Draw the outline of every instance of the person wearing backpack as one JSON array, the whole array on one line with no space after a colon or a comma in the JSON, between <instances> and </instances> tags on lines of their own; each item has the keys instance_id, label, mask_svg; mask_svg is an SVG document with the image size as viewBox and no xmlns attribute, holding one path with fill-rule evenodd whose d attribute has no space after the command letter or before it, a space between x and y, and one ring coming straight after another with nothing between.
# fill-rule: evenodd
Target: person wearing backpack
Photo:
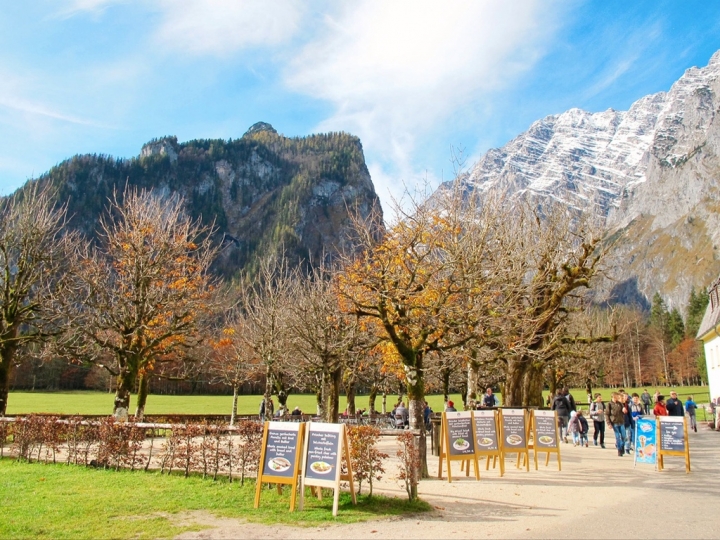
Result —
<instances>
[{"instance_id":1,"label":"person wearing backpack","mask_svg":"<svg viewBox=\"0 0 720 540\"><path fill-rule=\"evenodd\" d=\"M651 396L648 391L649 390L645 389L641 396L641 400L643 404L644 410L644 415L648 415L650 411L651 400Z\"/></svg>"},{"instance_id":2,"label":"person wearing backpack","mask_svg":"<svg viewBox=\"0 0 720 540\"><path fill-rule=\"evenodd\" d=\"M697 427L696 414L697 406L693 399L693 396L689 396L685 403L685 410L689 417L690 428L695 432L697 432Z\"/></svg>"},{"instance_id":3,"label":"person wearing backpack","mask_svg":"<svg viewBox=\"0 0 720 540\"><path fill-rule=\"evenodd\" d=\"M567 430L571 411L569 403L562 390L558 390L551 407L553 411L557 411L558 419L558 424L560 428L560 436L566 444L568 443Z\"/></svg>"},{"instance_id":4,"label":"person wearing backpack","mask_svg":"<svg viewBox=\"0 0 720 540\"><path fill-rule=\"evenodd\" d=\"M589 428L587 420L584 417L582 410L577 410L577 418L579 423L580 429L580 446L588 447L588 434Z\"/></svg>"},{"instance_id":5,"label":"person wearing backpack","mask_svg":"<svg viewBox=\"0 0 720 540\"><path fill-rule=\"evenodd\" d=\"M605 448L604 440L605 434L605 406L600 393L595 393L595 399L590 407L590 417L593 422L594 432L593 436L594 446L598 446L598 437L601 448Z\"/></svg>"}]
</instances>

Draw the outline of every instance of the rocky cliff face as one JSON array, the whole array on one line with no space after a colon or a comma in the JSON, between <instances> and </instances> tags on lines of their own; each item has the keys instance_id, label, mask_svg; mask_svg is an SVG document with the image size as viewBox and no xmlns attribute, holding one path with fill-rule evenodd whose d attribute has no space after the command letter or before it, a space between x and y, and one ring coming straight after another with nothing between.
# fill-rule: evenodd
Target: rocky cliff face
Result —
<instances>
[{"instance_id":1,"label":"rocky cliff face","mask_svg":"<svg viewBox=\"0 0 720 540\"><path fill-rule=\"evenodd\" d=\"M214 222L218 230L217 239L225 244L216 268L227 277L244 268L253 269L261 256L272 250L283 249L294 263L303 260L317 262L339 250L349 247L350 211L365 217L372 212L380 212L380 204L365 163L361 144L358 138L342 133L315 135L303 138L287 138L280 135L267 123L257 123L240 140L200 140L178 143L176 137L164 137L145 144L137 158L121 160L95 155L76 156L60 164L41 177L40 181L49 181L57 187L60 200L67 201L71 225L91 236L113 190L122 193L126 182L132 186L151 188L165 194L178 193L184 197L190 214L206 223Z\"/></svg>"},{"instance_id":2,"label":"rocky cliff face","mask_svg":"<svg viewBox=\"0 0 720 540\"><path fill-rule=\"evenodd\" d=\"M620 301L639 296L649 298L658 290L671 306L685 307L691 287L704 288L720 274L720 156L720 50L704 68L689 68L669 91L640 98L626 112L610 110L597 114L575 109L537 121L525 132L500 149L490 150L472 169L465 181L469 189L491 190L502 189L517 196L548 197L599 215L604 219L615 245L608 261L614 266L615 291L604 291Z\"/></svg>"}]
</instances>

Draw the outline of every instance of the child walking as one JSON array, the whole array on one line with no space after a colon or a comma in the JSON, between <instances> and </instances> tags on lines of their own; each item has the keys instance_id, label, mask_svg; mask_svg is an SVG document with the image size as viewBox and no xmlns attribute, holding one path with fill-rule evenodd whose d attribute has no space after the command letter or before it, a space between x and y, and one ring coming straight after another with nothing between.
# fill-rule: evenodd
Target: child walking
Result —
<instances>
[{"instance_id":1,"label":"child walking","mask_svg":"<svg viewBox=\"0 0 720 540\"><path fill-rule=\"evenodd\" d=\"M567 429L568 434L572 435L573 446L577 446L580 441L580 437L581 429L579 417L577 411L571 411Z\"/></svg>"},{"instance_id":2,"label":"child walking","mask_svg":"<svg viewBox=\"0 0 720 540\"><path fill-rule=\"evenodd\" d=\"M583 446L588 447L588 434L589 428L588 423L583 414L582 411L577 411L577 418L579 423L580 433L579 432L580 438L580 445Z\"/></svg>"}]
</instances>

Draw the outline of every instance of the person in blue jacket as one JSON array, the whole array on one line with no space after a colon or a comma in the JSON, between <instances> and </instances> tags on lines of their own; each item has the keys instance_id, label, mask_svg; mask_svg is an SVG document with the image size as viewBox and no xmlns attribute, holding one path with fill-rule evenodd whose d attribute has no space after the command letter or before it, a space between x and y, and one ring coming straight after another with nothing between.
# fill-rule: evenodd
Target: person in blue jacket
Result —
<instances>
[{"instance_id":1,"label":"person in blue jacket","mask_svg":"<svg viewBox=\"0 0 720 540\"><path fill-rule=\"evenodd\" d=\"M690 426L693 431L697 432L697 425L696 416L697 404L693 400L693 396L689 396L686 401L684 407L689 417L690 422Z\"/></svg>"}]
</instances>

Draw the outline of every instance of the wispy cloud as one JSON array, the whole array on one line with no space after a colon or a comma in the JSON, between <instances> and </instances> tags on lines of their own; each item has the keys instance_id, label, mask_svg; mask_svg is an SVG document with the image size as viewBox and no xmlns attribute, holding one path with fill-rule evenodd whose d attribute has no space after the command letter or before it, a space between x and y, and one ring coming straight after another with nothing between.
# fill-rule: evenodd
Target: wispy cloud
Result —
<instances>
[{"instance_id":1,"label":"wispy cloud","mask_svg":"<svg viewBox=\"0 0 720 540\"><path fill-rule=\"evenodd\" d=\"M85 13L98 14L102 13L105 9L111 5L124 2L126 0L70 0L61 4L55 15L56 16L62 19L71 17L80 13Z\"/></svg>"},{"instance_id":2,"label":"wispy cloud","mask_svg":"<svg viewBox=\"0 0 720 540\"><path fill-rule=\"evenodd\" d=\"M87 126L102 127L108 126L102 126L92 121L53 110L41 104L37 104L22 100L16 100L0 97L0 106L16 111L41 116L52 119L75 124Z\"/></svg>"},{"instance_id":3,"label":"wispy cloud","mask_svg":"<svg viewBox=\"0 0 720 540\"><path fill-rule=\"evenodd\" d=\"M163 18L156 35L157 42L174 49L193 54L209 54L225 56L249 46L270 46L282 43L292 38L299 29L304 7L300 0L274 0L270 2L262 0L162 0L160 6L163 12Z\"/></svg>"},{"instance_id":4,"label":"wispy cloud","mask_svg":"<svg viewBox=\"0 0 720 540\"><path fill-rule=\"evenodd\" d=\"M346 3L325 17L324 31L305 46L287 68L286 83L293 90L331 102L335 112L319 125L318 129L343 129L360 135L364 144L377 158L400 174L416 174L413 167L418 139L437 128L438 122L503 88L518 74L530 68L543 53L544 40L558 27L550 14L561 15L559 10L548 9L547 3L534 0L507 2L503 0L438 2L423 0L408 2L377 2L369 1ZM397 194L398 186L390 189Z\"/></svg>"}]
</instances>

